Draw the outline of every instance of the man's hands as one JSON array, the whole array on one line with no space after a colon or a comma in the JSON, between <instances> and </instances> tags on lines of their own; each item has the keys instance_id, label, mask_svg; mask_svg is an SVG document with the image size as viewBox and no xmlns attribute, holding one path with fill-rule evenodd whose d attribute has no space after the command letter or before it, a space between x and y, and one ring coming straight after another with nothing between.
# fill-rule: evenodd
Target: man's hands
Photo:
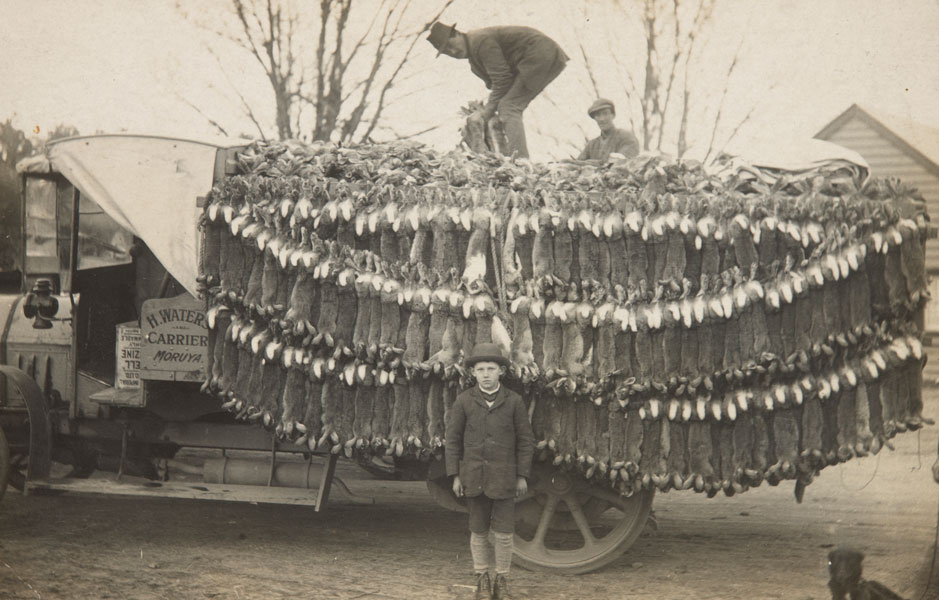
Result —
<instances>
[{"instance_id":1,"label":"man's hands","mask_svg":"<svg viewBox=\"0 0 939 600\"><path fill-rule=\"evenodd\" d=\"M454 495L459 498L464 496L464 489L461 481L459 475L455 476L453 481L452 488Z\"/></svg>"},{"instance_id":2,"label":"man's hands","mask_svg":"<svg viewBox=\"0 0 939 600\"><path fill-rule=\"evenodd\" d=\"M520 497L526 495L528 491L527 479L525 477L519 476L516 482L516 497ZM934 472L935 475L935 469Z\"/></svg>"},{"instance_id":3,"label":"man's hands","mask_svg":"<svg viewBox=\"0 0 939 600\"><path fill-rule=\"evenodd\" d=\"M496 114L497 110L497 103L489 102L487 101L484 105L480 112L484 122L488 121L490 119Z\"/></svg>"}]
</instances>

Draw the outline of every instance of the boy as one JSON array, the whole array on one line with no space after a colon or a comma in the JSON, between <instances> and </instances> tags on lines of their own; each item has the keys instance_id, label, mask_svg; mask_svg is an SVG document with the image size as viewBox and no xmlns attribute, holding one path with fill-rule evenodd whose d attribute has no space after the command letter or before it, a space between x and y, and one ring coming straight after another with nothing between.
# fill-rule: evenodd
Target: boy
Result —
<instances>
[{"instance_id":1,"label":"boy","mask_svg":"<svg viewBox=\"0 0 939 600\"><path fill-rule=\"evenodd\" d=\"M509 572L513 550L515 498L526 494L533 452L533 435L526 408L520 396L500 385L500 380L509 364L495 343L477 344L465 362L477 380L477 385L459 395L450 410L446 428L446 467L448 476L454 476L452 490L457 497L466 497L471 535L471 553L477 578L476 599L509 599L506 578ZM490 580L489 570L495 568L495 581ZM490 545L490 531L493 541Z\"/></svg>"}]
</instances>

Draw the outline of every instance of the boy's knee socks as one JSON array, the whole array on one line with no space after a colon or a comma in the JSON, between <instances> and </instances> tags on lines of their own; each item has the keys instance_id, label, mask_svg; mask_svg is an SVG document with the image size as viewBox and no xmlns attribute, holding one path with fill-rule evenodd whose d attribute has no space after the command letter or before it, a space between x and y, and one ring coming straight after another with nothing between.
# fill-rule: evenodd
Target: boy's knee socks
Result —
<instances>
[{"instance_id":1,"label":"boy's knee socks","mask_svg":"<svg viewBox=\"0 0 939 600\"><path fill-rule=\"evenodd\" d=\"M492 556L492 546L489 541L487 533L479 533L471 532L471 538L470 542L474 572L479 574L488 572L493 563Z\"/></svg>"},{"instance_id":2,"label":"boy's knee socks","mask_svg":"<svg viewBox=\"0 0 939 600\"><path fill-rule=\"evenodd\" d=\"M512 561L514 533L502 533L493 531L492 534L494 539L493 543L495 559L495 569L497 574L508 575Z\"/></svg>"},{"instance_id":3,"label":"boy's knee socks","mask_svg":"<svg viewBox=\"0 0 939 600\"><path fill-rule=\"evenodd\" d=\"M513 551L514 534L491 531L484 533L471 532L470 544L474 570L477 574L487 572L493 568L497 574L509 575Z\"/></svg>"}]
</instances>

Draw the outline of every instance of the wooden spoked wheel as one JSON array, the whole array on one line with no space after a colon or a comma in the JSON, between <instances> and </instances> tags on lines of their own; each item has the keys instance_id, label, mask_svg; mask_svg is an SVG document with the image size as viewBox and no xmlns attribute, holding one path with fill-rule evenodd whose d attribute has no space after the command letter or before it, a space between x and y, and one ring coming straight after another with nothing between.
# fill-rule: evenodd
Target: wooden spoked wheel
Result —
<instances>
[{"instance_id":1,"label":"wooden spoked wheel","mask_svg":"<svg viewBox=\"0 0 939 600\"><path fill-rule=\"evenodd\" d=\"M529 497L519 502L516 509L515 562L527 569L575 574L589 572L605 566L615 560L632 545L644 528L652 505L653 491L641 492L625 498L609 488L591 484L575 474L554 470L546 466L538 466L533 470Z\"/></svg>"}]
</instances>

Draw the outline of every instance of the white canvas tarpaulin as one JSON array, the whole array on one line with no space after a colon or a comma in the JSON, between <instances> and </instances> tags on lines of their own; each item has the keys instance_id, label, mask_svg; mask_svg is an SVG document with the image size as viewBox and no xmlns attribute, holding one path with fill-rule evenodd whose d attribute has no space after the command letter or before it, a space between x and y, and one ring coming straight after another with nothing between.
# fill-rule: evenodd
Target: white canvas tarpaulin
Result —
<instances>
[{"instance_id":1,"label":"white canvas tarpaulin","mask_svg":"<svg viewBox=\"0 0 939 600\"><path fill-rule=\"evenodd\" d=\"M746 176L760 180L767 185L772 185L781 177L791 179L810 178L822 172L830 172L841 170L856 177L862 182L866 182L870 175L870 167L864 158L858 153L845 147L819 139L798 138L800 139L776 140L751 143L741 157L731 157L728 161L719 162L715 169L718 174L727 177L737 177Z\"/></svg>"},{"instance_id":2,"label":"white canvas tarpaulin","mask_svg":"<svg viewBox=\"0 0 939 600\"><path fill-rule=\"evenodd\" d=\"M91 198L120 225L143 240L172 276L192 294L196 296L196 277L198 273L199 247L198 222L201 210L197 205L197 197L206 195L212 187L217 145L200 142L145 136L108 135L73 138L52 143L47 152L53 168L63 174L82 194Z\"/></svg>"}]
</instances>

